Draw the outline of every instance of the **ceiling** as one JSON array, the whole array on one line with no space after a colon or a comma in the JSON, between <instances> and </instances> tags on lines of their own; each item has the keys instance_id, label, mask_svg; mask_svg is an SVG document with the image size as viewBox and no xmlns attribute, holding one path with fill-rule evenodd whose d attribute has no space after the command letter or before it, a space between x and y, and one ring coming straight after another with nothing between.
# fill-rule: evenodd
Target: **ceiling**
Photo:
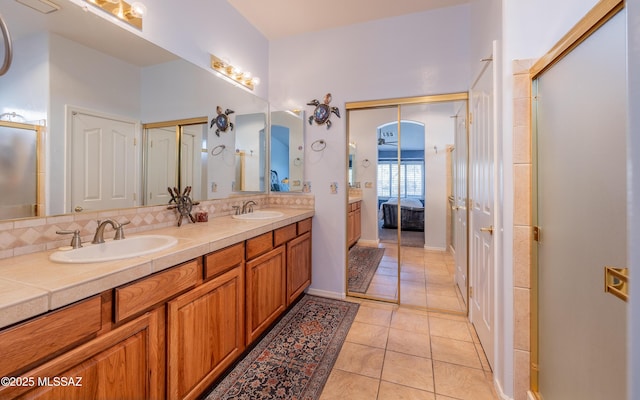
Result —
<instances>
[{"instance_id":1,"label":"ceiling","mask_svg":"<svg viewBox=\"0 0 640 400\"><path fill-rule=\"evenodd\" d=\"M236 9L269 40L277 39L309 32L317 31L419 12L468 3L472 0L318 0L226 0Z\"/></svg>"}]
</instances>

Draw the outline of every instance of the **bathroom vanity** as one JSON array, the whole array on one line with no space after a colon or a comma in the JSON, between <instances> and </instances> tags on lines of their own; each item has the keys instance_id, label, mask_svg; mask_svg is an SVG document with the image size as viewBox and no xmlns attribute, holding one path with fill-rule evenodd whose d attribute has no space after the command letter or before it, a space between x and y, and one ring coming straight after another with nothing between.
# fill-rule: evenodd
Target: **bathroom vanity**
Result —
<instances>
[{"instance_id":1,"label":"bathroom vanity","mask_svg":"<svg viewBox=\"0 0 640 400\"><path fill-rule=\"evenodd\" d=\"M12 282L11 299L0 292L0 311L4 316L0 333L0 376L5 377L0 388L0 398L77 399L97 398L176 399L197 398L262 335L311 283L311 233L313 209L278 209L282 217L263 220L240 220L227 216L211 219L207 222L160 229L152 233L174 236L179 240L174 247L148 255L122 260L97 263L65 264L51 262L48 257L52 252L42 252L0 260L0 286Z\"/></svg>"}]
</instances>

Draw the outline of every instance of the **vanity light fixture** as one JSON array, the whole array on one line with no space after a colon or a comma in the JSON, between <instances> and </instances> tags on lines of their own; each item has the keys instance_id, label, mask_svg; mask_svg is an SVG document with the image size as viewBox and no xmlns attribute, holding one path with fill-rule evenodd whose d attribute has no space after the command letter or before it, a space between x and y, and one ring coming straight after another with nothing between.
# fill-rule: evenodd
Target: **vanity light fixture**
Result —
<instances>
[{"instance_id":1,"label":"vanity light fixture","mask_svg":"<svg viewBox=\"0 0 640 400\"><path fill-rule=\"evenodd\" d=\"M215 56L216 55L211 55L211 68L235 82L239 83L252 91L260 82L259 77L254 77L250 72L242 70L236 66L231 65L230 62Z\"/></svg>"},{"instance_id":2,"label":"vanity light fixture","mask_svg":"<svg viewBox=\"0 0 640 400\"><path fill-rule=\"evenodd\" d=\"M84 1L96 6L104 11L113 15L120 20L129 24L141 30L142 30L142 22L144 15L146 12L146 7L141 1L134 1L130 3L124 0L86 0Z\"/></svg>"}]
</instances>

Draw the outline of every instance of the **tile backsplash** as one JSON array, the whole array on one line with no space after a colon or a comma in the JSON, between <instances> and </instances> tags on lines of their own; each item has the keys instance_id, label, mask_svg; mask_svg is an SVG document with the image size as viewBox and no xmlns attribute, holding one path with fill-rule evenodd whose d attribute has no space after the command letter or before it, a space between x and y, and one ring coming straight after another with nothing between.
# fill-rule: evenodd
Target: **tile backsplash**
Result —
<instances>
[{"instance_id":1,"label":"tile backsplash","mask_svg":"<svg viewBox=\"0 0 640 400\"><path fill-rule=\"evenodd\" d=\"M128 233L134 233L177 225L177 210L168 210L166 206L153 206L103 211L92 213L70 214L38 218L13 220L0 223L0 259L42 251L50 250L70 244L71 236L57 234L56 231L79 229L83 241L91 240L97 227L97 220L101 219L110 218L119 222L130 221L124 231ZM288 208L315 209L315 196L308 194L261 194L259 195L233 196L225 199L201 201L199 205L193 207L193 213L200 211L207 212L210 218L233 214L233 206L242 206L244 201L253 200L258 204L257 208L277 207Z\"/></svg>"}]
</instances>

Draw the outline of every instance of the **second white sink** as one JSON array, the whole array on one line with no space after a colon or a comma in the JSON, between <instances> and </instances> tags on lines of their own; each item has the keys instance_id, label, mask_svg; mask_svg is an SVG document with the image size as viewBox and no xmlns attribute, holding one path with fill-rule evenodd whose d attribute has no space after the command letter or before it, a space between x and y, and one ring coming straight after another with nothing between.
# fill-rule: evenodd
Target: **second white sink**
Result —
<instances>
[{"instance_id":1,"label":"second white sink","mask_svg":"<svg viewBox=\"0 0 640 400\"><path fill-rule=\"evenodd\" d=\"M118 260L140 256L163 250L171 247L177 244L178 240L172 236L162 235L143 235L130 237L120 240L110 240L100 244L85 244L85 246L77 249L67 250L60 250L53 253L49 257L51 261L59 263L91 263Z\"/></svg>"},{"instance_id":2,"label":"second white sink","mask_svg":"<svg viewBox=\"0 0 640 400\"><path fill-rule=\"evenodd\" d=\"M243 220L260 220L276 218L282 217L284 215L282 212L274 211L257 210L257 211L239 215L233 215L232 218Z\"/></svg>"}]
</instances>

